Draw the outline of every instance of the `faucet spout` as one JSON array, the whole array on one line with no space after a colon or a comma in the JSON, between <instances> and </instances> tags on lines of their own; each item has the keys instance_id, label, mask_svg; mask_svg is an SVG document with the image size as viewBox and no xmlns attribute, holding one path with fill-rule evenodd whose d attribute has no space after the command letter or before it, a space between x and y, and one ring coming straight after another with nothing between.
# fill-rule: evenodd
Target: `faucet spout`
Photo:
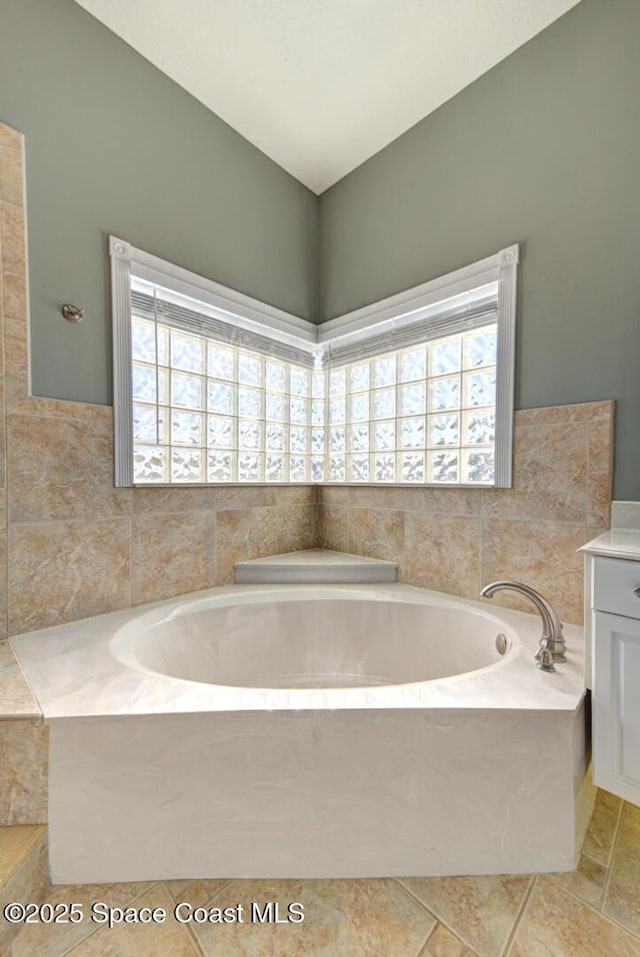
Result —
<instances>
[{"instance_id":1,"label":"faucet spout","mask_svg":"<svg viewBox=\"0 0 640 957\"><path fill-rule=\"evenodd\" d=\"M508 580L501 580L486 585L480 592L481 596L491 598L497 592L501 590L512 590L529 598L535 605L541 617L543 629L540 644L540 648L536 656L540 668L547 671L554 670L552 662L566 662L566 647L562 625L558 616L551 604L536 590L520 582ZM553 660L549 662L549 651Z\"/></svg>"}]
</instances>

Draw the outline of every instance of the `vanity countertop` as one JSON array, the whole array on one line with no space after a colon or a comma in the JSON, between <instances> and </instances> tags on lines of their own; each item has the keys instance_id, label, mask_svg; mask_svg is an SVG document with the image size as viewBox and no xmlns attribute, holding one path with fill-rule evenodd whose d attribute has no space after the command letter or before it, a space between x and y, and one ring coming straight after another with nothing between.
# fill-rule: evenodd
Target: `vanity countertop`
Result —
<instances>
[{"instance_id":1,"label":"vanity countertop","mask_svg":"<svg viewBox=\"0 0 640 957\"><path fill-rule=\"evenodd\" d=\"M604 532L584 545L580 550L593 555L631 560L640 561L640 529L633 529L613 528Z\"/></svg>"}]
</instances>

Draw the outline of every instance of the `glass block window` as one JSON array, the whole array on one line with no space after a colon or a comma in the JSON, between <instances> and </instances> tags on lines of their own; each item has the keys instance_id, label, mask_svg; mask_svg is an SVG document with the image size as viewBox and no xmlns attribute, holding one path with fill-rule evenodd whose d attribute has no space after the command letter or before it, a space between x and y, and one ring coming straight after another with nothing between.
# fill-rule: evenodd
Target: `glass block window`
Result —
<instances>
[{"instance_id":1,"label":"glass block window","mask_svg":"<svg viewBox=\"0 0 640 957\"><path fill-rule=\"evenodd\" d=\"M325 471L325 431L324 412L327 374L305 365L265 356L261 353L179 330L147 315L148 309L136 309L135 296L132 311L133 478L135 484L304 482L321 481ZM312 423L312 403L322 403L321 422Z\"/></svg>"},{"instance_id":2,"label":"glass block window","mask_svg":"<svg viewBox=\"0 0 640 957\"><path fill-rule=\"evenodd\" d=\"M334 365L329 372L330 392L335 382L336 407L328 425L331 482L355 483L448 484L494 485L495 480L495 443L497 327L492 323L472 330L339 366Z\"/></svg>"},{"instance_id":3,"label":"glass block window","mask_svg":"<svg viewBox=\"0 0 640 957\"><path fill-rule=\"evenodd\" d=\"M517 246L507 248L486 259L318 326L187 272L111 237L114 320L114 411L117 485L252 483L323 483L481 486L510 487L511 477Z\"/></svg>"}]
</instances>

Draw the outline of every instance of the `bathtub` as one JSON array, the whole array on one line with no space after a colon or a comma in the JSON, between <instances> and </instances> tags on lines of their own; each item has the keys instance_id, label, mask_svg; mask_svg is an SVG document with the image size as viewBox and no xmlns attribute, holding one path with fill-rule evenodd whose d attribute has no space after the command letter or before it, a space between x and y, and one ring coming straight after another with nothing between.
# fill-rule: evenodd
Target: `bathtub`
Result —
<instances>
[{"instance_id":1,"label":"bathtub","mask_svg":"<svg viewBox=\"0 0 640 957\"><path fill-rule=\"evenodd\" d=\"M233 585L22 635L11 643L41 707L50 732L49 839L53 883L132 881L181 878L415 876L572 870L586 825L590 792L585 783L585 742L582 628L566 626L569 662L550 675L537 670L533 657L540 634L539 617L395 584Z\"/></svg>"}]
</instances>

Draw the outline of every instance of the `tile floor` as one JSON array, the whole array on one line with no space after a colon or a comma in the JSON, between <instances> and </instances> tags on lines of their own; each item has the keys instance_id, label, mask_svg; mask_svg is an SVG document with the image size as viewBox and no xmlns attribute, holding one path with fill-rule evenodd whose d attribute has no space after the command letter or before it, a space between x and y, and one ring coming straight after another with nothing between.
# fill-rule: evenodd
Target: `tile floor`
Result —
<instances>
[{"instance_id":1,"label":"tile floor","mask_svg":"<svg viewBox=\"0 0 640 957\"><path fill-rule=\"evenodd\" d=\"M110 929L85 918L82 923L29 925L23 928L4 957L201 957L416 957L640 957L640 810L600 790L576 872L558 875L315 881L211 880L53 887L46 898L50 902L79 902L88 915L94 901L102 901L112 907L163 908L168 915L164 924L120 925ZM174 905L183 900L195 907L230 908L230 916L242 912L243 922L181 924L173 916ZM252 902L278 901L281 920L289 902L304 903L304 923L257 923L250 920Z\"/></svg>"}]
</instances>

